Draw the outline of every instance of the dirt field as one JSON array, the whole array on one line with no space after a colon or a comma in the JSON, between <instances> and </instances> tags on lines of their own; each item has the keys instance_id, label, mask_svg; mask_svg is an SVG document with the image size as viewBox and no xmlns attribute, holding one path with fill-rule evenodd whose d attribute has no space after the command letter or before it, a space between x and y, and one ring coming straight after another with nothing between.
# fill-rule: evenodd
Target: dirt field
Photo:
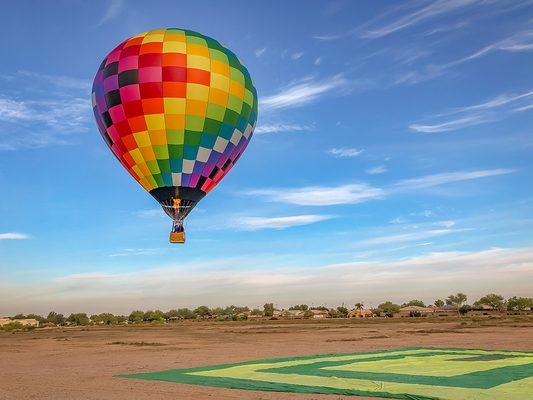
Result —
<instances>
[{"instance_id":1,"label":"dirt field","mask_svg":"<svg viewBox=\"0 0 533 400\"><path fill-rule=\"evenodd\" d=\"M155 326L135 326L39 329L32 332L0 333L0 399L104 400L199 399L225 400L230 399L301 399L349 399L343 396L258 392L118 378L113 376L120 374L151 371L245 361L261 358L286 357L327 353L352 352L413 346L454 347L533 351L533 319L486 320L478 321L456 319L443 322L390 320L259 321L255 322L192 322Z\"/></svg>"}]
</instances>

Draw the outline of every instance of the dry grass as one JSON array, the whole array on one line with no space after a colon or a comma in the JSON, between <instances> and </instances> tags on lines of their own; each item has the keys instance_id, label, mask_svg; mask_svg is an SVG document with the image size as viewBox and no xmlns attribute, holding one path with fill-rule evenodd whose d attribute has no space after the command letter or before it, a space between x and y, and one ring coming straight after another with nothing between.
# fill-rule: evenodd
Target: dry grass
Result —
<instances>
[{"instance_id":1,"label":"dry grass","mask_svg":"<svg viewBox=\"0 0 533 400\"><path fill-rule=\"evenodd\" d=\"M142 341L138 342L115 341L114 342L106 343L108 345L115 345L136 346L141 347L146 346L166 346L167 344L159 342L146 342Z\"/></svg>"}]
</instances>

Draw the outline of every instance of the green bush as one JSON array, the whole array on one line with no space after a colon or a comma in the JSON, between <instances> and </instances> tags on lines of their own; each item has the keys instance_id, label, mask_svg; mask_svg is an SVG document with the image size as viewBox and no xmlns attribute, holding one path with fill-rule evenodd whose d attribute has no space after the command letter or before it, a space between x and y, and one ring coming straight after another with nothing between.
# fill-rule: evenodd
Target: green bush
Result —
<instances>
[{"instance_id":1,"label":"green bush","mask_svg":"<svg viewBox=\"0 0 533 400\"><path fill-rule=\"evenodd\" d=\"M17 321L13 321L0 327L0 330L7 331L5 332L18 331L30 331L36 328L33 326L28 325L24 325L21 323Z\"/></svg>"}]
</instances>

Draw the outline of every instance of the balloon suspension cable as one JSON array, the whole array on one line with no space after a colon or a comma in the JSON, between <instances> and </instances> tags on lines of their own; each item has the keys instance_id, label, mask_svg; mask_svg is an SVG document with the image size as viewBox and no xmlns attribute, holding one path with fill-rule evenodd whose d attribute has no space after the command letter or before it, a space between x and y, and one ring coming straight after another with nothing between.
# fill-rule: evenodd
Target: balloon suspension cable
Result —
<instances>
[{"instance_id":1,"label":"balloon suspension cable","mask_svg":"<svg viewBox=\"0 0 533 400\"><path fill-rule=\"evenodd\" d=\"M170 243L185 243L185 232L183 224L184 219L189 213L192 209L194 202L177 198L173 198L161 204L164 211L173 221L172 229L170 233Z\"/></svg>"}]
</instances>

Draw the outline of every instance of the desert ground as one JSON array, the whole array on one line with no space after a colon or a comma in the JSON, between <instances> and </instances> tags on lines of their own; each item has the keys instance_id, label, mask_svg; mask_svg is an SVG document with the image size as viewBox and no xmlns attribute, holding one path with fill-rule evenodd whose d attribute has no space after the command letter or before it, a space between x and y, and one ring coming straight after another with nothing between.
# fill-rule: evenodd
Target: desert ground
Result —
<instances>
[{"instance_id":1,"label":"desert ground","mask_svg":"<svg viewBox=\"0 0 533 400\"><path fill-rule=\"evenodd\" d=\"M533 351L533 319L516 317L503 319L449 319L445 321L411 319L264 321L224 322L205 321L179 322L163 325L132 325L107 327L45 328L27 332L0 332L0 399L70 399L157 400L172 399L210 399L223 400L234 399L275 400L346 399L355 397L247 391L163 382L118 378L118 374L152 371L245 361L262 358L287 357L328 353L353 352L416 346L451 347Z\"/></svg>"}]
</instances>

